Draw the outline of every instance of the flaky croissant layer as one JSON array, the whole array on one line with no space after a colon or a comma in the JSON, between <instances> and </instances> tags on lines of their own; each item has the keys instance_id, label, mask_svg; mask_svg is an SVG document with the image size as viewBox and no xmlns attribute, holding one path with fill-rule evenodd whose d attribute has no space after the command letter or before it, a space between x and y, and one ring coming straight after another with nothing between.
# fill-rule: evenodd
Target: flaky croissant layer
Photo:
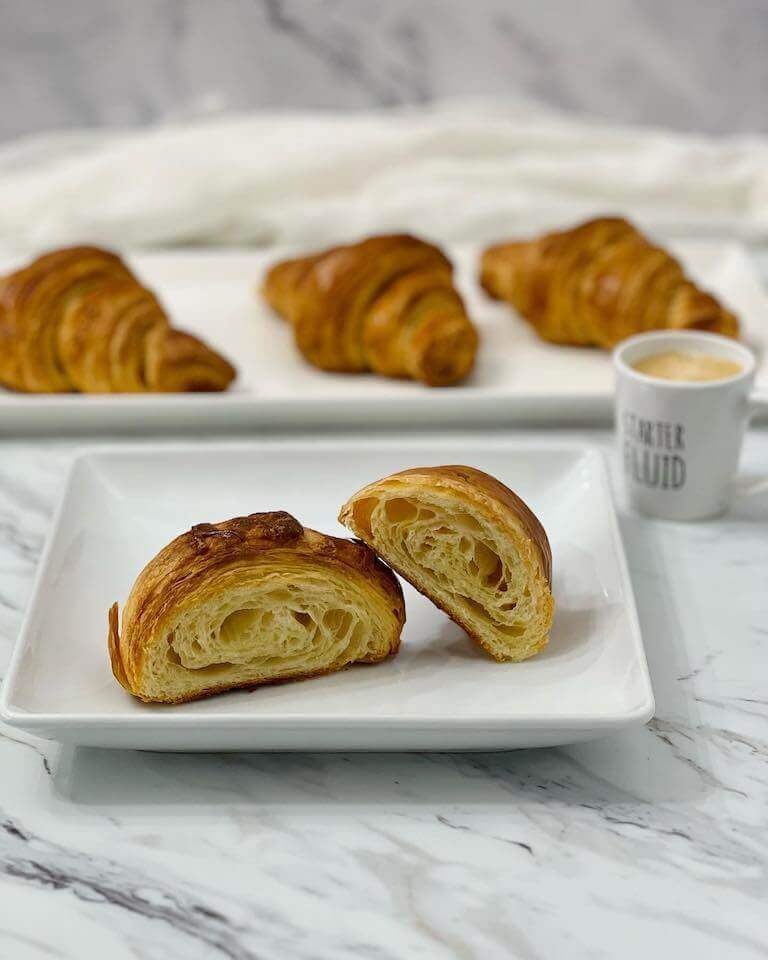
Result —
<instances>
[{"instance_id":1,"label":"flaky croissant layer","mask_svg":"<svg viewBox=\"0 0 768 960\"><path fill-rule=\"evenodd\" d=\"M360 242L274 265L265 278L263 294L272 307L291 323L297 347L309 362L324 370L342 372L372 371L385 376L415 379L432 386L450 385L466 378L473 366L479 337L453 284L451 263L437 247L406 234L371 237Z\"/></svg>"},{"instance_id":2,"label":"flaky croissant layer","mask_svg":"<svg viewBox=\"0 0 768 960\"><path fill-rule=\"evenodd\" d=\"M146 702L177 703L236 688L316 676L339 670L355 662L375 663L397 652L405 614L402 592L396 577L362 544L327 536L302 527L289 513L260 513L219 523L197 525L164 548L141 572L126 603L120 631L117 604L110 610L108 640L113 673L124 689Z\"/></svg>"},{"instance_id":3,"label":"flaky croissant layer","mask_svg":"<svg viewBox=\"0 0 768 960\"><path fill-rule=\"evenodd\" d=\"M499 481L476 468L463 466L420 467L397 473L364 487L345 504L338 519L380 555L394 569L453 618L478 643L497 660L519 661L534 655L546 645L552 620L551 551L544 528L523 501Z\"/></svg>"},{"instance_id":4,"label":"flaky croissant layer","mask_svg":"<svg viewBox=\"0 0 768 960\"><path fill-rule=\"evenodd\" d=\"M509 302L536 330L543 339L559 344L590 345L609 349L628 336L653 329L700 330L738 337L738 320L712 296L687 279L679 262L664 249L653 245L632 225L621 218L598 218L564 231L551 233L534 240L499 244L486 249L481 260L480 283L491 296Z\"/></svg>"},{"instance_id":5,"label":"flaky croissant layer","mask_svg":"<svg viewBox=\"0 0 768 960\"><path fill-rule=\"evenodd\" d=\"M161 305L150 291L144 288L117 255L99 248L82 246L58 250L38 258L27 267L5 277L0 288L0 384L18 391L48 393L77 391L86 393L218 391L226 389L236 374L228 362L196 337L172 328Z\"/></svg>"}]
</instances>

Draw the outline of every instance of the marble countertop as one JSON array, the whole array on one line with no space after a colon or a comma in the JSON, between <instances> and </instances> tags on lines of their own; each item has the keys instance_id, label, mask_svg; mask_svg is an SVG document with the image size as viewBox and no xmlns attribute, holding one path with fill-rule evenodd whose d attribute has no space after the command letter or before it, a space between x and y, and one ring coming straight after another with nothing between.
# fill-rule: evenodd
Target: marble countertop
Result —
<instances>
[{"instance_id":1,"label":"marble countertop","mask_svg":"<svg viewBox=\"0 0 768 960\"><path fill-rule=\"evenodd\" d=\"M622 513L621 523L657 701L657 716L650 724L610 738L566 748L493 754L175 755L60 747L2 727L0 736L0 957L132 960L231 960L457 958L643 958L656 955L753 960L768 955L765 903L768 892L768 626L768 430L748 434L738 497L727 517L706 524L665 524ZM8 662L57 495L77 442L5 440L0 447L0 674ZM597 443L613 456L609 431L551 433Z\"/></svg>"},{"instance_id":2,"label":"marble countertop","mask_svg":"<svg viewBox=\"0 0 768 960\"><path fill-rule=\"evenodd\" d=\"M361 107L418 103L443 96L515 95L621 122L659 123L685 129L719 132L768 130L764 93L767 80L768 8L761 2L703 3L698 0L593 0L589 3L512 3L508 0L386 0L257 0L213 4L152 2L105 4L100 0L67 0L67 17L43 18L34 2L4 3L0 44L5 100L0 117L0 138L55 128L146 123L254 108Z\"/></svg>"}]
</instances>

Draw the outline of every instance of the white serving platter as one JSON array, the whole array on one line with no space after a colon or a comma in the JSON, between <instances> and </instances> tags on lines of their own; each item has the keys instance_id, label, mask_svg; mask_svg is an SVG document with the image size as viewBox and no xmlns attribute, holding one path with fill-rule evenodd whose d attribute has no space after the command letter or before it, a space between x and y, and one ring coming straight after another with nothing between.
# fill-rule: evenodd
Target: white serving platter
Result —
<instances>
[{"instance_id":1,"label":"white serving platter","mask_svg":"<svg viewBox=\"0 0 768 960\"><path fill-rule=\"evenodd\" d=\"M177 326L202 336L236 364L240 375L230 392L214 395L21 395L0 389L0 432L139 431L216 427L330 427L346 425L399 425L597 422L611 417L613 377L608 353L590 349L559 347L542 342L510 308L487 297L476 283L478 247L457 247L448 250L457 266L457 281L483 337L478 362L471 378L460 387L433 389L415 383L362 375L329 374L307 365L295 350L289 328L255 294L266 266L287 254L283 251L262 252L182 251L143 254L127 257L140 279L158 293ZM768 300L744 250L736 245L696 240L670 245L698 281L718 294L743 320L746 341L759 353L758 386L768 386L768 374L761 361L768 347ZM0 258L0 273L17 266L19 261Z\"/></svg>"},{"instance_id":2,"label":"white serving platter","mask_svg":"<svg viewBox=\"0 0 768 960\"><path fill-rule=\"evenodd\" d=\"M649 720L655 707L603 456L589 447L551 443L525 443L489 438L435 440L418 436L406 439L265 440L248 444L148 446L85 453L75 461L41 562L30 605L4 686L0 706L5 722L40 736L90 746L168 750L446 750L503 749L559 744L594 737ZM115 599L123 604L139 570L169 540L196 522L215 521L260 510L287 509L308 526L337 535L346 533L335 520L340 504L364 483L404 467L462 462L487 470L518 491L537 513L551 537L556 612L550 644L541 655L521 664L496 664L438 609L406 584L407 619L400 655L376 666L359 665L332 676L229 694L178 706L145 705L131 698L113 679L106 650L107 610Z\"/></svg>"}]
</instances>

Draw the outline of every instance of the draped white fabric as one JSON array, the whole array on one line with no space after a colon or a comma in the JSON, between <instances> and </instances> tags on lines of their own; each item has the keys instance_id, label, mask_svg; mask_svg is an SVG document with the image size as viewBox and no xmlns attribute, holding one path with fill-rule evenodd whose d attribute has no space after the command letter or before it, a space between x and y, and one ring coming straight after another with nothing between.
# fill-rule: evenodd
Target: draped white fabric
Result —
<instances>
[{"instance_id":1,"label":"draped white fabric","mask_svg":"<svg viewBox=\"0 0 768 960\"><path fill-rule=\"evenodd\" d=\"M0 247L35 248L85 240L124 247L185 244L299 244L351 238L372 231L408 230L438 240L483 240L535 231L597 213L625 213L647 228L665 234L713 234L768 241L768 138L707 138L645 128L620 128L519 105L479 102L441 104L416 109L355 113L263 113L132 131L61 132L0 147Z\"/></svg>"}]
</instances>

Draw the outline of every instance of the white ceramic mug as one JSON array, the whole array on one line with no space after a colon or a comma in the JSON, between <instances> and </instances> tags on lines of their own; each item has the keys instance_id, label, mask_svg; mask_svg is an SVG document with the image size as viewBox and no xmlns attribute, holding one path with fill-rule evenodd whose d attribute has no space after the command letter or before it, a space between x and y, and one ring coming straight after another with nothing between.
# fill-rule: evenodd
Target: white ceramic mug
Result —
<instances>
[{"instance_id":1,"label":"white ceramic mug","mask_svg":"<svg viewBox=\"0 0 768 960\"><path fill-rule=\"evenodd\" d=\"M747 423L754 412L767 410L766 399L752 394L756 361L750 349L728 338L709 333L664 331L636 335L619 344L613 353L616 376L616 424L629 504L644 513L669 520L694 520L715 516L727 509ZM660 379L639 372L632 366L648 356L667 351L704 353L739 363L742 371L728 378L701 382Z\"/></svg>"}]
</instances>

